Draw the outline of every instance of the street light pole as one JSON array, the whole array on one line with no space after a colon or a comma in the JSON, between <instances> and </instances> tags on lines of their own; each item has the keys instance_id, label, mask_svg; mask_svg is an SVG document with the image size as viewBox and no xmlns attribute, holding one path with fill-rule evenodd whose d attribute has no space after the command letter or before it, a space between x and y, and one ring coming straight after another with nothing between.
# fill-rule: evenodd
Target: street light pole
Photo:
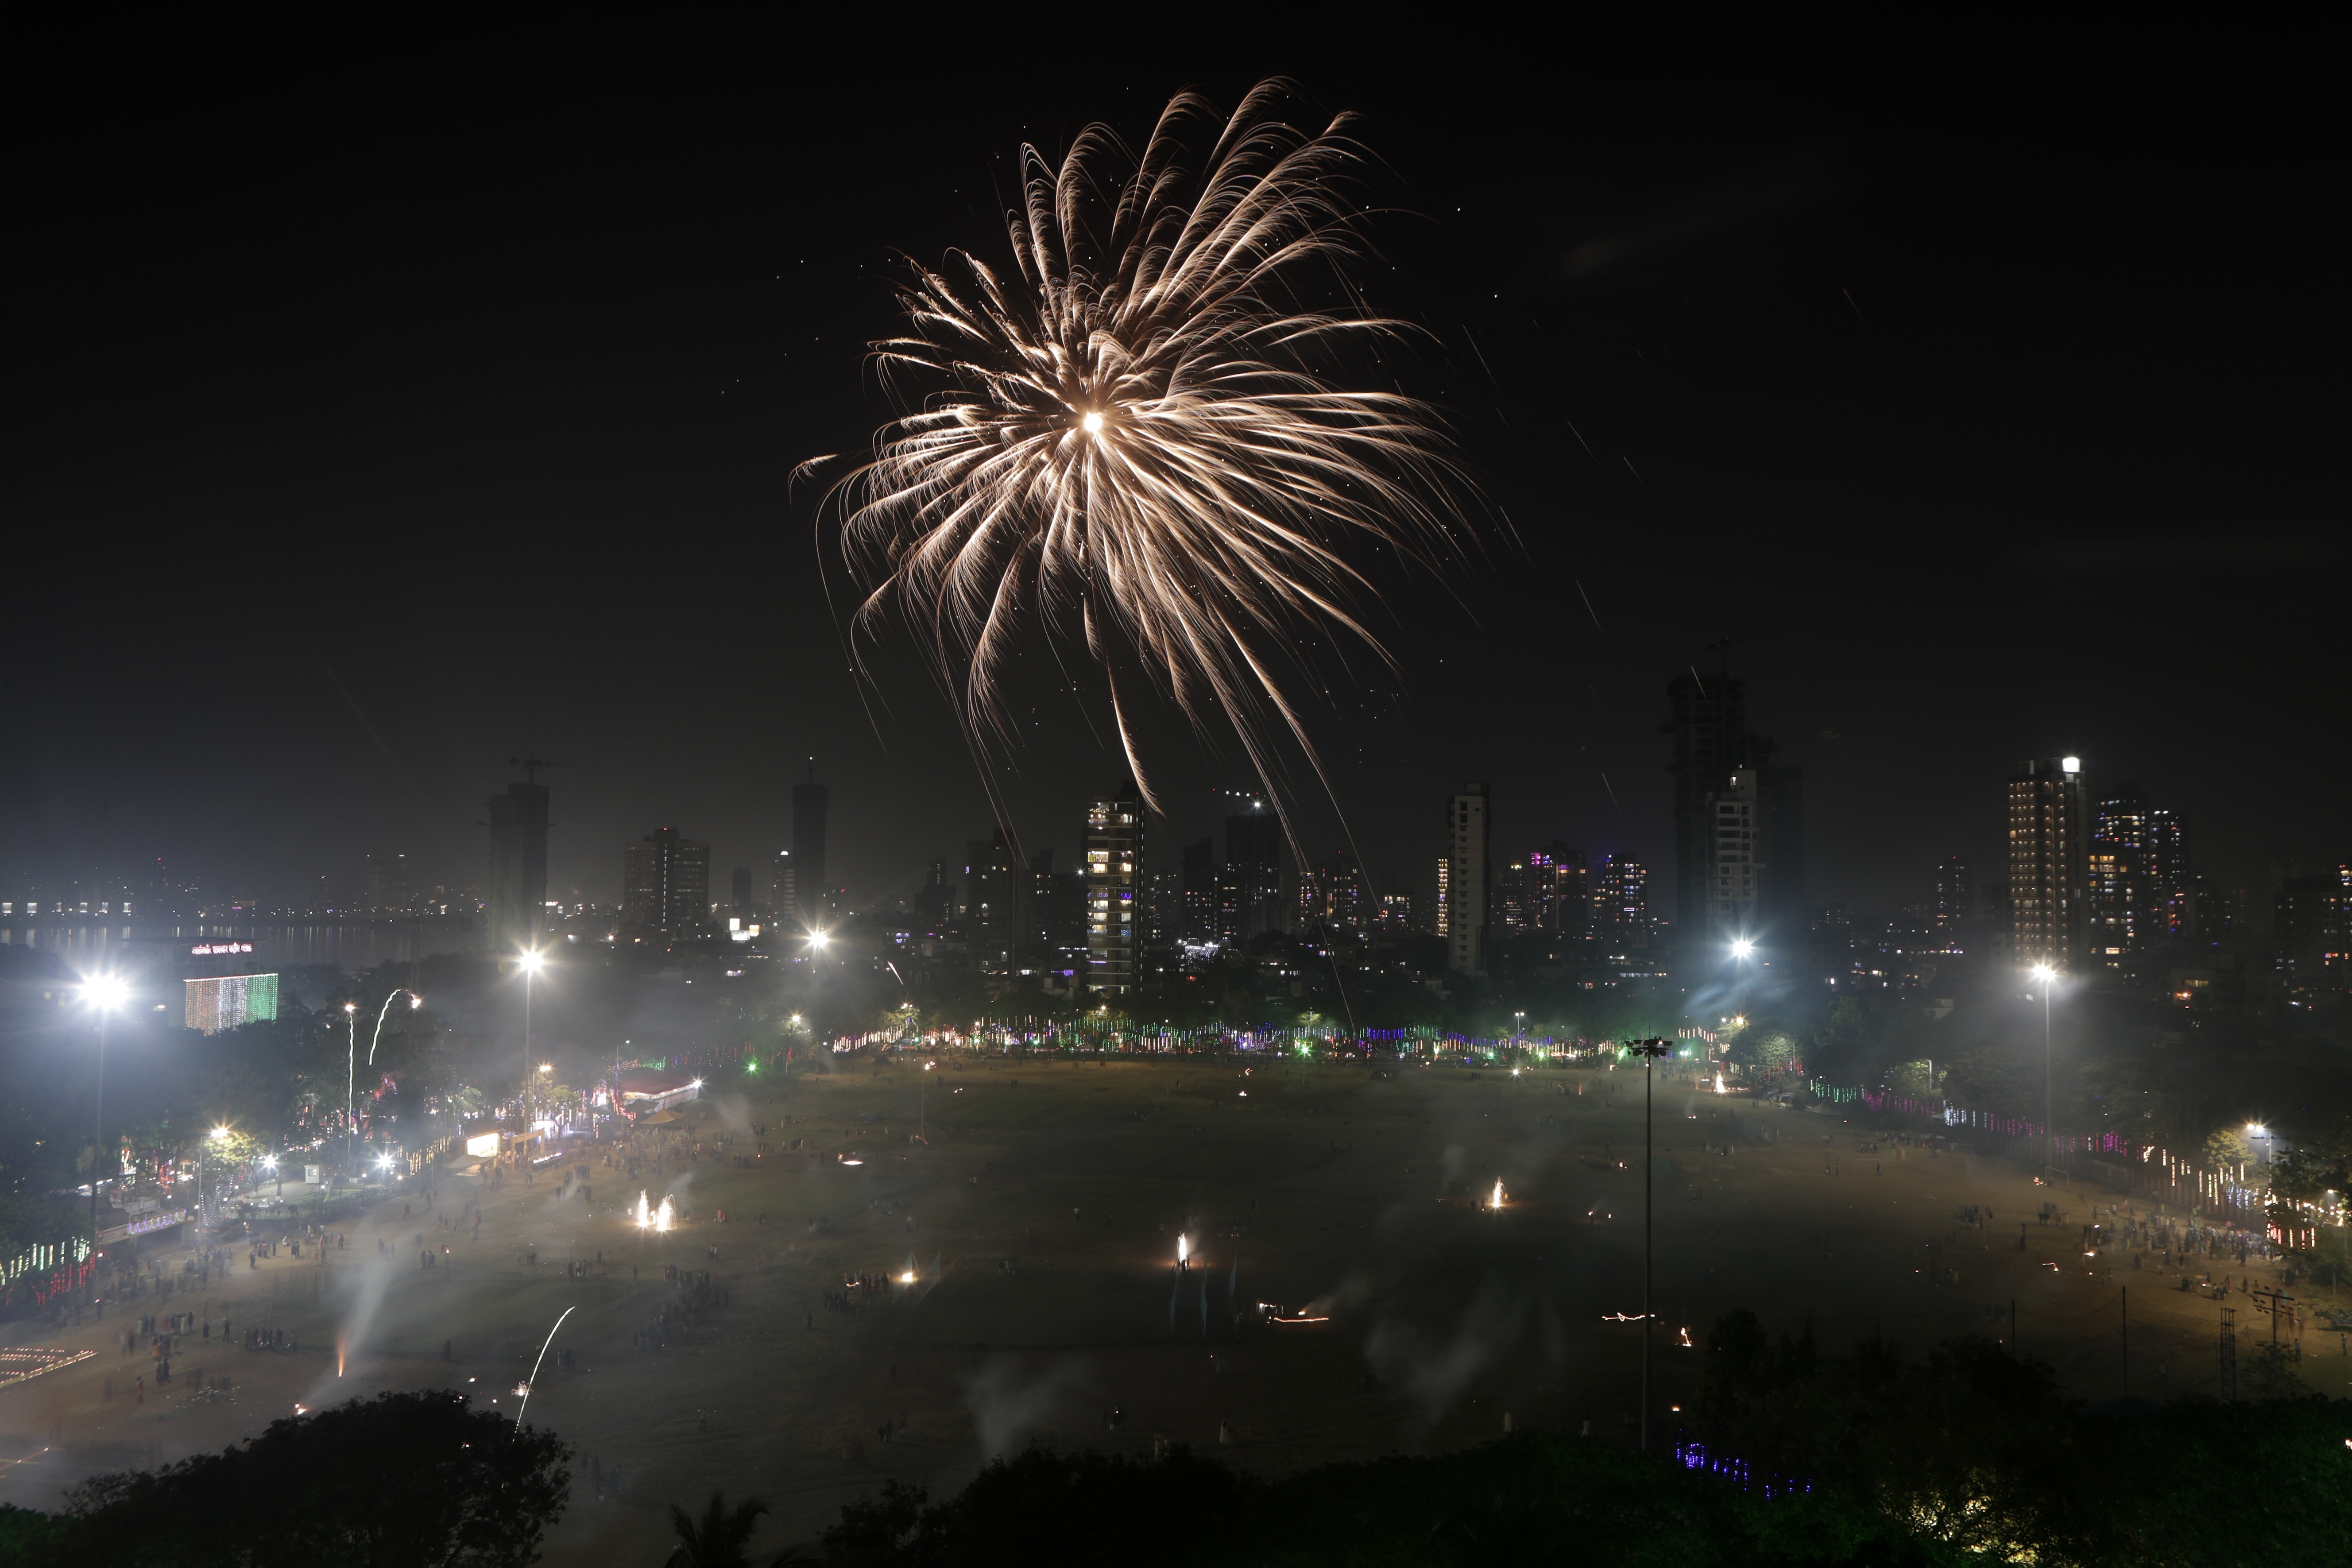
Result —
<instances>
[{"instance_id":1,"label":"street light pole","mask_svg":"<svg viewBox=\"0 0 2352 1568\"><path fill-rule=\"evenodd\" d=\"M353 1137L355 1120L355 1026L356 1002L347 1002L344 1005L347 1020L347 1082L345 1178L349 1178L352 1171Z\"/></svg>"},{"instance_id":2,"label":"street light pole","mask_svg":"<svg viewBox=\"0 0 2352 1568\"><path fill-rule=\"evenodd\" d=\"M2054 967L2045 963L2035 966L2032 973L2042 986L2045 1006L2045 1144L2047 1152L2046 1164L2055 1171L2056 1139L2055 1135L2053 1057L2052 993L2056 976Z\"/></svg>"},{"instance_id":3,"label":"street light pole","mask_svg":"<svg viewBox=\"0 0 2352 1568\"><path fill-rule=\"evenodd\" d=\"M1654 1163L1653 1152L1652 1090L1654 1062L1672 1049L1664 1038L1653 1038L1633 1044L1630 1048L1644 1061L1644 1230L1640 1445L1642 1452L1649 1452L1650 1390L1650 1358L1654 1312L1653 1293L1654 1229L1653 1222Z\"/></svg>"},{"instance_id":4,"label":"street light pole","mask_svg":"<svg viewBox=\"0 0 2352 1568\"><path fill-rule=\"evenodd\" d=\"M525 1167L531 1158L530 1141L531 1137L531 984L539 976L539 966L546 961L534 947L522 955L522 1085L514 1092L522 1106L522 1130L515 1137L515 1146L521 1150Z\"/></svg>"},{"instance_id":5,"label":"street light pole","mask_svg":"<svg viewBox=\"0 0 2352 1568\"><path fill-rule=\"evenodd\" d=\"M112 1012L121 1005L128 991L125 983L117 976L102 975L84 983L82 989L84 997L96 1011L96 1071L94 1090L93 1137L90 1169L90 1241L91 1279L95 1279L95 1261L99 1249L98 1197L103 1140L103 1075L108 1021Z\"/></svg>"}]
</instances>

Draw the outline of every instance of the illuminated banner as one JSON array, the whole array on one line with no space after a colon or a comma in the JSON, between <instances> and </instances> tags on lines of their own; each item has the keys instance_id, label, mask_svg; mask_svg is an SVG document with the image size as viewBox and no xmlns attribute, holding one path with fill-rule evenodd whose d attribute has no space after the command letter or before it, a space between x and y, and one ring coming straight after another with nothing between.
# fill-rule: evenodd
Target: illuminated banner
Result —
<instances>
[{"instance_id":1,"label":"illuminated banner","mask_svg":"<svg viewBox=\"0 0 2352 1568\"><path fill-rule=\"evenodd\" d=\"M231 942L198 943L190 948L191 956L212 956L243 954L249 954L255 952L254 944L248 942Z\"/></svg>"},{"instance_id":2,"label":"illuminated banner","mask_svg":"<svg viewBox=\"0 0 2352 1568\"><path fill-rule=\"evenodd\" d=\"M273 973L186 980L185 1026L207 1035L252 1022L275 1020L278 1013L278 975Z\"/></svg>"},{"instance_id":3,"label":"illuminated banner","mask_svg":"<svg viewBox=\"0 0 2352 1568\"><path fill-rule=\"evenodd\" d=\"M465 1151L469 1157L483 1158L496 1157L499 1152L499 1135L494 1131L468 1137L465 1142Z\"/></svg>"}]
</instances>

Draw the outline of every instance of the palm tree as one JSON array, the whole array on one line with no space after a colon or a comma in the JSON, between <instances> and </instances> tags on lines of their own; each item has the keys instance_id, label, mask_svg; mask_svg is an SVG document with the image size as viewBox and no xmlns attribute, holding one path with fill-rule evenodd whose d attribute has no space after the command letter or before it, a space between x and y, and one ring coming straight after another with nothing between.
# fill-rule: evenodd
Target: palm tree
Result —
<instances>
[{"instance_id":1,"label":"palm tree","mask_svg":"<svg viewBox=\"0 0 2352 1568\"><path fill-rule=\"evenodd\" d=\"M745 1548L760 1517L769 1510L757 1499L746 1499L729 1510L721 1492L714 1489L698 1522L675 1502L669 1506L673 1525L680 1542L667 1561L667 1568L751 1568Z\"/></svg>"}]
</instances>

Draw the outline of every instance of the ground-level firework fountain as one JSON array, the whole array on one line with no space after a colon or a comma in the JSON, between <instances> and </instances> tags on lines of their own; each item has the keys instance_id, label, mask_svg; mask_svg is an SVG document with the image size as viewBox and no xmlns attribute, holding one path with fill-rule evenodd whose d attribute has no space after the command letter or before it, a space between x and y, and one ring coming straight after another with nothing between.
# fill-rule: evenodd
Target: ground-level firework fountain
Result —
<instances>
[{"instance_id":1,"label":"ground-level firework fountain","mask_svg":"<svg viewBox=\"0 0 2352 1568\"><path fill-rule=\"evenodd\" d=\"M649 1230L664 1235L672 1229L677 1220L672 1197L667 1194L657 1209L649 1206L646 1192L641 1190L639 1200L635 1209L635 1223L640 1230Z\"/></svg>"}]
</instances>

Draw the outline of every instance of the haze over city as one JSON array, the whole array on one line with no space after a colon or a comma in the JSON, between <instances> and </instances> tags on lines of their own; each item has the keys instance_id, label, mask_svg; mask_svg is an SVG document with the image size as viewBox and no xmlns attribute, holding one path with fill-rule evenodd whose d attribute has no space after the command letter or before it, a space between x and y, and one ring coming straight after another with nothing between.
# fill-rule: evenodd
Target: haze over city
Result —
<instances>
[{"instance_id":1,"label":"haze over city","mask_svg":"<svg viewBox=\"0 0 2352 1568\"><path fill-rule=\"evenodd\" d=\"M1676 72L1548 26L1509 44L1428 18L1429 47L1284 26L1051 58L943 40L878 74L809 39L674 38L572 70L440 63L359 79L226 64L199 79L142 49L109 82L42 88L58 114L20 172L29 234L0 493L18 573L0 813L0 1544L137 1561L272 1563L399 1539L393 1561L1448 1561L1540 1542L1580 1562L1688 1519L1691 1562L2103 1560L2235 1561L2254 1519L2283 1551L2336 1529L2352 1310L2341 1283L2352 1130L2352 846L2332 783L2352 762L2326 712L2343 578L2340 215L2315 164L2318 96L2189 92L2171 71L1934 68L1780 41L1735 69ZM466 1481L376 1480L387 1452L447 1452ZM2250 1499L2282 1466L2316 1480L2289 1522ZM1485 1475L1508 1477L1525 1514L1444 1502Z\"/></svg>"}]
</instances>

